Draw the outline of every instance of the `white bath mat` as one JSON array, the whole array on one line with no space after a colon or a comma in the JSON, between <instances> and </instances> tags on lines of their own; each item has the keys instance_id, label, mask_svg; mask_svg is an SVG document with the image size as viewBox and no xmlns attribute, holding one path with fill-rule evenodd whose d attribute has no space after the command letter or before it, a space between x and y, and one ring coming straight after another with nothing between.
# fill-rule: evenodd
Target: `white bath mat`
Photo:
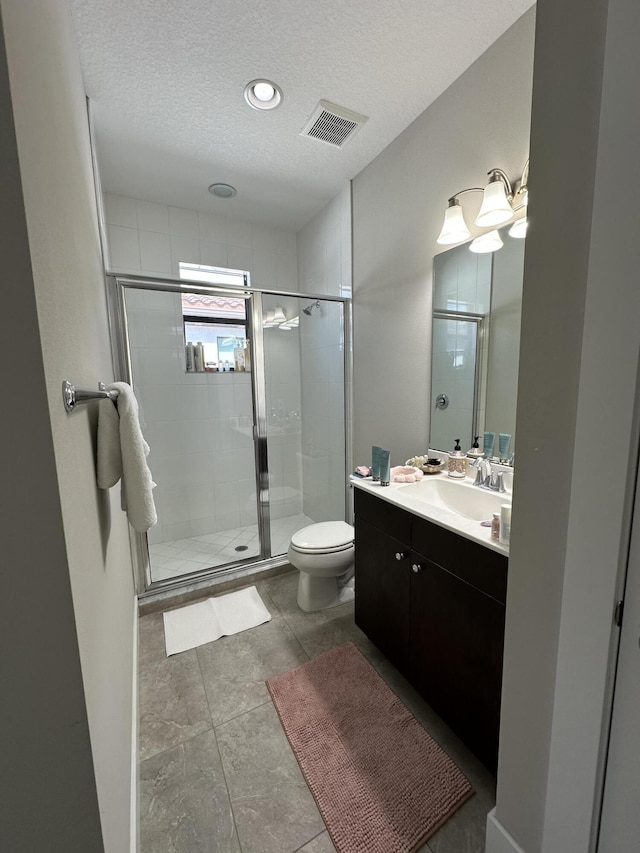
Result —
<instances>
[{"instance_id":1,"label":"white bath mat","mask_svg":"<svg viewBox=\"0 0 640 853\"><path fill-rule=\"evenodd\" d=\"M165 644L167 657L210 642L224 636L234 634L270 621L271 615L265 606L255 586L244 589L164 613Z\"/></svg>"}]
</instances>

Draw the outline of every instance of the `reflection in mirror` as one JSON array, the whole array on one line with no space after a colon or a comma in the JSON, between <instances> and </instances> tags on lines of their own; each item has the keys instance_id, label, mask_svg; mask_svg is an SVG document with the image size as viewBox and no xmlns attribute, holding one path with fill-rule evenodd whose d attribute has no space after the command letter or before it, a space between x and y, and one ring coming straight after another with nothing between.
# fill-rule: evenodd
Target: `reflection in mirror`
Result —
<instances>
[{"instance_id":1,"label":"reflection in mirror","mask_svg":"<svg viewBox=\"0 0 640 853\"><path fill-rule=\"evenodd\" d=\"M453 449L451 436L461 439L465 448L475 426L477 406L476 394L477 382L476 373L480 366L479 349L482 338L482 317L451 312L434 312L432 347L432 397L434 402L431 424L430 447L441 450Z\"/></svg>"},{"instance_id":2,"label":"reflection in mirror","mask_svg":"<svg viewBox=\"0 0 640 853\"><path fill-rule=\"evenodd\" d=\"M455 438L460 437L464 451L471 447L474 435L480 435L480 448L485 430L496 434L494 454L498 454L498 434L511 435L508 456L513 453L515 445L515 426L524 253L524 240L509 238L507 225L500 233L505 247L492 254L473 254L466 243L434 257L434 271L430 448L451 451ZM470 371L470 323L472 319L476 325L478 361ZM443 393L448 397L448 405L444 408L437 402Z\"/></svg>"}]
</instances>

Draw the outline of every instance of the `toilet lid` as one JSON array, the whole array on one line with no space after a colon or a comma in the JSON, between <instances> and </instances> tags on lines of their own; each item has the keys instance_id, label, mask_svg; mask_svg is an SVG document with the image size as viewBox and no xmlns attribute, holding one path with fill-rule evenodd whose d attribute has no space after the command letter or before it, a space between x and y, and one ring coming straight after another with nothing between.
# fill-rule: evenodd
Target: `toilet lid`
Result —
<instances>
[{"instance_id":1,"label":"toilet lid","mask_svg":"<svg viewBox=\"0 0 640 853\"><path fill-rule=\"evenodd\" d=\"M341 548L350 545L354 538L354 528L350 525L343 521L333 521L313 524L299 530L292 536L291 543L294 548L302 550L324 550Z\"/></svg>"}]
</instances>

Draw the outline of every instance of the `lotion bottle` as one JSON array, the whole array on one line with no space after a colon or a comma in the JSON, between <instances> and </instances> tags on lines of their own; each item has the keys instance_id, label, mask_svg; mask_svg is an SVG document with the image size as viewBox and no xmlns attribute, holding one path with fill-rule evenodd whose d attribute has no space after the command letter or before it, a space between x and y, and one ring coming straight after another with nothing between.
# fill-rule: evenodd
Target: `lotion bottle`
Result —
<instances>
[{"instance_id":1,"label":"lotion bottle","mask_svg":"<svg viewBox=\"0 0 640 853\"><path fill-rule=\"evenodd\" d=\"M511 522L511 511L512 513L511 505L507 504L501 505L500 521L499 542L502 544L509 544L510 540Z\"/></svg>"},{"instance_id":2,"label":"lotion bottle","mask_svg":"<svg viewBox=\"0 0 640 853\"><path fill-rule=\"evenodd\" d=\"M479 436L475 436L474 441L470 450L468 451L467 456L473 459L477 459L483 457L483 452L479 446Z\"/></svg>"},{"instance_id":3,"label":"lotion bottle","mask_svg":"<svg viewBox=\"0 0 640 853\"><path fill-rule=\"evenodd\" d=\"M448 476L452 478L463 479L466 477L467 460L465 454L462 452L460 444L460 439L455 439L456 443L453 451L448 454Z\"/></svg>"}]
</instances>

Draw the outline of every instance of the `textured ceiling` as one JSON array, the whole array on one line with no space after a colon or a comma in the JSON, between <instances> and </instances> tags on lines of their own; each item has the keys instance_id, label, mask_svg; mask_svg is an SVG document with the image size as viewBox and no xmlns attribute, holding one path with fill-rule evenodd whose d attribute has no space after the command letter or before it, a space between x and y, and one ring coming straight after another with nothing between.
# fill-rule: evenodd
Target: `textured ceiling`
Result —
<instances>
[{"instance_id":1,"label":"textured ceiling","mask_svg":"<svg viewBox=\"0 0 640 853\"><path fill-rule=\"evenodd\" d=\"M264 0L70 0L87 92L92 102L102 178L105 190L200 210L269 221L282 227L299 228L397 136L532 4L529 0ZM370 117L352 141L340 150L298 135L320 99L326 99ZM248 108L242 95L246 83L261 76L277 82L284 92L283 104L269 113ZM229 182L238 188L237 198L225 201L211 197L206 188L213 182Z\"/></svg>"}]
</instances>

